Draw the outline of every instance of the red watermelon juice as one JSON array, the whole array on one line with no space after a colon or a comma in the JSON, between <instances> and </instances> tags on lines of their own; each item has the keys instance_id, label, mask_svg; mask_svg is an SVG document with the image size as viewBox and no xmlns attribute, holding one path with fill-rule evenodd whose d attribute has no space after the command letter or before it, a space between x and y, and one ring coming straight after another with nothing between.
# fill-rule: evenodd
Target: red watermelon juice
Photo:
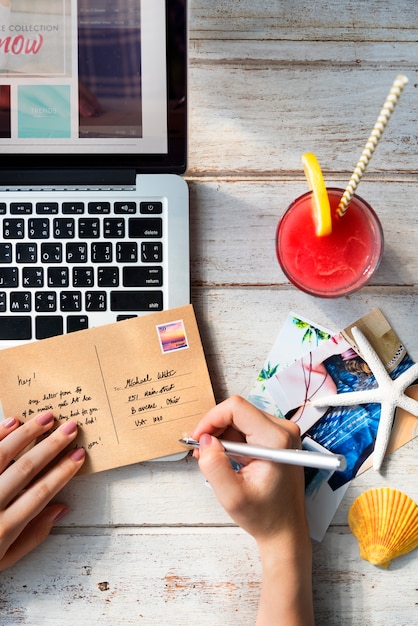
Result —
<instances>
[{"instance_id":1,"label":"red watermelon juice","mask_svg":"<svg viewBox=\"0 0 418 626\"><path fill-rule=\"evenodd\" d=\"M327 188L332 213L332 233L318 238L315 232L314 213L312 201L312 192L306 193L295 200L289 207L279 223L276 235L276 253L282 269L290 281L301 290L316 296L327 298L338 297L358 290L369 280L379 265L383 252L383 232L379 219L369 204L358 196L354 195L343 217L338 217L336 211L344 190L335 188Z\"/></svg>"}]
</instances>

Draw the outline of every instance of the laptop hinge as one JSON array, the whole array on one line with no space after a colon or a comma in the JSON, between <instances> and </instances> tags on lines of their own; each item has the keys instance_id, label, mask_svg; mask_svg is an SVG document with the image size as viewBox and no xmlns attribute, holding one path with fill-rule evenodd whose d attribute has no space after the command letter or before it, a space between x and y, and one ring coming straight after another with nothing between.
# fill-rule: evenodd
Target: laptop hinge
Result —
<instances>
[{"instance_id":1,"label":"laptop hinge","mask_svg":"<svg viewBox=\"0 0 418 626\"><path fill-rule=\"evenodd\" d=\"M50 189L57 188L64 189L68 188L72 190L80 188L84 189L112 189L117 188L130 189L135 188L136 172L135 168L117 168L83 169L74 168L70 169L52 169L14 170L0 169L0 188L3 190L27 190L33 188L40 189Z\"/></svg>"}]
</instances>

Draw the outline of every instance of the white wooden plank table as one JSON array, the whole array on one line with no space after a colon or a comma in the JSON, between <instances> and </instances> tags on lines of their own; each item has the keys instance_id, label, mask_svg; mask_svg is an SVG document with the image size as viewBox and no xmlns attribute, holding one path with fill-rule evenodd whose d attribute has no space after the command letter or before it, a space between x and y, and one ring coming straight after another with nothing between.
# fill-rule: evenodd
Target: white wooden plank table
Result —
<instances>
[{"instance_id":1,"label":"white wooden plank table","mask_svg":"<svg viewBox=\"0 0 418 626\"><path fill-rule=\"evenodd\" d=\"M398 332L414 359L418 360L417 247L418 142L417 137L418 87L418 6L415 0L381 1L332 0L307 3L301 0L232 0L226 1L190 0L190 155L187 175L191 196L191 251L192 293L217 400L234 393L246 395L290 309L338 330L375 307L380 307ZM230 625L254 623L260 586L260 569L254 541L231 523L204 482L193 459L172 463L147 463L72 480L61 495L73 509L41 547L0 577L0 624L5 625L55 626L90 625ZM276 264L274 249L274 227L291 200L306 189L300 158L304 151L316 152L328 184L345 187L394 78L401 71L411 79L358 190L380 215L387 240L384 259L371 284L353 296L330 301L311 298L290 286ZM416 439L387 459L380 474L370 470L353 482L322 543L314 546L314 597L317 625L409 626L418 622L418 552L395 560L388 570L377 569L359 558L357 543L347 527L347 510L357 495L371 486L389 485L401 489L418 501L418 445Z\"/></svg>"}]
</instances>

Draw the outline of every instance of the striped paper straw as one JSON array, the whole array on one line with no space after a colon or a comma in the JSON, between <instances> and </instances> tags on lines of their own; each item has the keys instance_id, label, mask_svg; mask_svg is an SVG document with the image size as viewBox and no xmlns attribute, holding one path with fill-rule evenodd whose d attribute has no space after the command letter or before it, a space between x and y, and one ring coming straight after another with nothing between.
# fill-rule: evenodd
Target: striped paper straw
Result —
<instances>
[{"instance_id":1,"label":"striped paper straw","mask_svg":"<svg viewBox=\"0 0 418 626\"><path fill-rule=\"evenodd\" d=\"M398 101L403 90L408 81L407 77L403 75L398 75L394 82L373 129L344 193L337 208L337 216L343 217L354 193L367 166L373 154Z\"/></svg>"}]
</instances>

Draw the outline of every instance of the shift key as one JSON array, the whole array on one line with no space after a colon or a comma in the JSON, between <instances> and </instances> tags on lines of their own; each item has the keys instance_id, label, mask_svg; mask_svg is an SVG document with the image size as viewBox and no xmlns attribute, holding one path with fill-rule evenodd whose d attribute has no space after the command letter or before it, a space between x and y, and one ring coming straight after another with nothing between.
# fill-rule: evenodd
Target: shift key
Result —
<instances>
[{"instance_id":1,"label":"shift key","mask_svg":"<svg viewBox=\"0 0 418 626\"><path fill-rule=\"evenodd\" d=\"M123 312L158 311L163 310L163 296L162 291L131 291L126 290L122 291L111 291L111 310Z\"/></svg>"}]
</instances>

